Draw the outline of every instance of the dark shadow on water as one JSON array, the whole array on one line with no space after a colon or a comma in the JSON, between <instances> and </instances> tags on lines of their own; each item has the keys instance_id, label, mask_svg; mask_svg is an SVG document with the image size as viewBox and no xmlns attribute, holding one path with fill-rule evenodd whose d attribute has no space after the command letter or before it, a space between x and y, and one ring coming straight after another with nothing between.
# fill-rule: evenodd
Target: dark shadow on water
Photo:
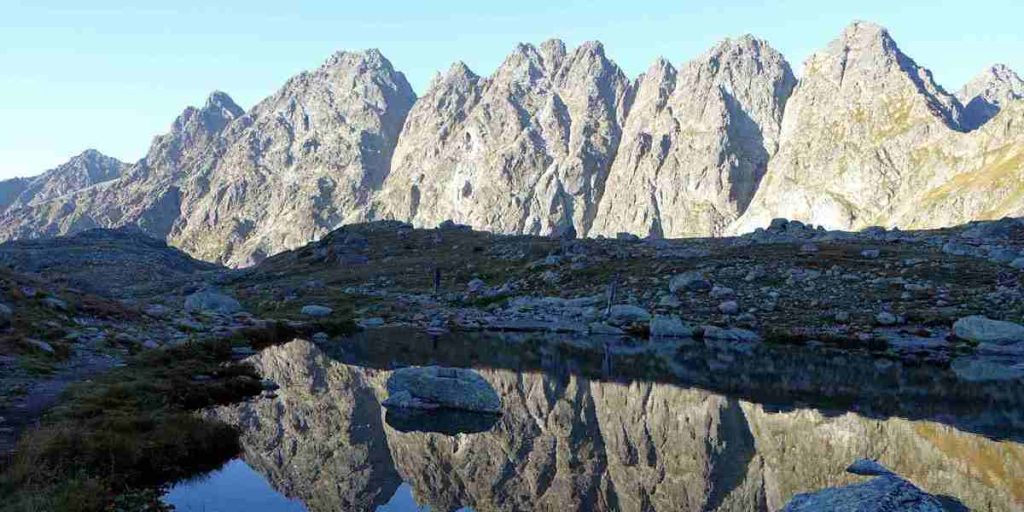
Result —
<instances>
[{"instance_id":1,"label":"dark shadow on water","mask_svg":"<svg viewBox=\"0 0 1024 512\"><path fill-rule=\"evenodd\" d=\"M388 408L385 415L385 422L394 429L404 433L420 432L425 433L438 433L453 436L459 434L472 434L490 431L500 419L500 415L453 410L449 409L427 410L422 410L402 408Z\"/></svg>"}]
</instances>

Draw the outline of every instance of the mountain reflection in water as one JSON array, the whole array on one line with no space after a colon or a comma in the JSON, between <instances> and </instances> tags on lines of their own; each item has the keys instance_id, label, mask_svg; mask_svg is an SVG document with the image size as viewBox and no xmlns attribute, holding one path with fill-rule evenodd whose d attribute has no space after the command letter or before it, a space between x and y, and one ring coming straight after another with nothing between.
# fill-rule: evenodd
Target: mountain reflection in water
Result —
<instances>
[{"instance_id":1,"label":"mountain reflection in water","mask_svg":"<svg viewBox=\"0 0 1024 512\"><path fill-rule=\"evenodd\" d=\"M208 414L241 427L245 462L265 477L279 494L300 500L308 510L416 510L417 504L440 512L468 507L477 510L777 510L795 494L862 480L842 471L854 458L873 457L933 494L952 496L974 510L1021 510L1024 506L1024 391L1019 384L962 382L947 368L905 366L899 362L834 351L792 347L717 345L694 340L627 344L615 340L456 334L435 339L407 330L373 330L324 350L302 339L265 350L251 359L262 374L280 385L275 397L215 409ZM428 418L422 421L388 411L381 406L390 369L408 363L474 367L500 394L505 414L488 420ZM399 506L402 499L407 488L415 503Z\"/></svg>"}]
</instances>

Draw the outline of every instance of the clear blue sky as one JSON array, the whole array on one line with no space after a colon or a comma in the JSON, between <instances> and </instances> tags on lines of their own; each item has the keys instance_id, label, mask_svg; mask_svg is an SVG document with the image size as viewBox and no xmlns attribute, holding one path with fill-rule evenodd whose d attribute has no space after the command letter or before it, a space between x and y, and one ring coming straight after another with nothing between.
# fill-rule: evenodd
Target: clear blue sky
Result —
<instances>
[{"instance_id":1,"label":"clear blue sky","mask_svg":"<svg viewBox=\"0 0 1024 512\"><path fill-rule=\"evenodd\" d=\"M835 37L852 19L872 20L888 27L904 51L933 71L940 84L953 91L984 67L1000 61L1024 73L1024 3L1019 0L949 1L884 0L704 1L617 1L591 2L562 0L386 1L310 1L290 0L206 1L0 0L0 178L37 174L90 147L130 162L143 156L153 136L163 132L186 105L201 103L212 89L224 90L246 109L279 87L290 75L317 66L335 50L379 47L420 93L435 73L462 59L479 74L489 74L518 42L539 42L554 36L573 44L592 39L602 40L610 56L632 77L646 69L658 55L681 64L724 37L751 33L764 38L784 53L799 75L803 59Z\"/></svg>"}]
</instances>

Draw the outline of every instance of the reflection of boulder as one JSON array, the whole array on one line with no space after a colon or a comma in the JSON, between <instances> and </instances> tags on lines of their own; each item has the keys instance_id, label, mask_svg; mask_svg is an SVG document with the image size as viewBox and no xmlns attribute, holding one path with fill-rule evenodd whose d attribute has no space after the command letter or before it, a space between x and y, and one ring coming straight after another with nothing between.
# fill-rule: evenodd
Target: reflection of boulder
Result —
<instances>
[{"instance_id":1,"label":"reflection of boulder","mask_svg":"<svg viewBox=\"0 0 1024 512\"><path fill-rule=\"evenodd\" d=\"M241 428L245 462L264 475L282 493L301 499L310 511L371 510L387 501L402 482L394 468L383 433L381 410L373 385L377 372L338 364L326 357L311 343L296 340L285 345L268 348L251 359L260 373L280 385L274 398L218 408L211 413Z\"/></svg>"},{"instance_id":2,"label":"reflection of boulder","mask_svg":"<svg viewBox=\"0 0 1024 512\"><path fill-rule=\"evenodd\" d=\"M796 494L855 483L861 479L842 472L848 462L861 457L876 458L929 493L956 496L975 510L1015 510L1024 506L1024 445L998 442L941 424L893 418L875 420L853 412L830 414L798 407L787 411L670 383L590 380L567 372L560 374L500 369L477 370L501 398L504 414L486 431L451 435L396 422L380 405L385 382L392 372L344 364L326 357L307 342L296 342L262 352L255 360L258 368L281 386L276 399L224 408L217 414L243 427L247 461L266 475L281 491L303 498L310 510L370 510L391 495L401 479L409 483L417 500L441 511L467 506L479 510L700 510L749 511L778 510ZM411 420L413 426L429 426L429 420Z\"/></svg>"},{"instance_id":3,"label":"reflection of boulder","mask_svg":"<svg viewBox=\"0 0 1024 512\"><path fill-rule=\"evenodd\" d=\"M500 416L494 414L452 410L426 410L395 407L387 409L385 420L388 426L400 432L433 432L451 436L459 434L470 434L486 432L493 428Z\"/></svg>"}]
</instances>

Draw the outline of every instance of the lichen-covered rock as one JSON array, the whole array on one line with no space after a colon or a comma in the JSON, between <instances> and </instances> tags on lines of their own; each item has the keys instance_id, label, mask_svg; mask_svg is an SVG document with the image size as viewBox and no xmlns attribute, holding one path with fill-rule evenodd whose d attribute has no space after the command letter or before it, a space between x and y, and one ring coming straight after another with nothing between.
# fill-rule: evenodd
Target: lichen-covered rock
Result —
<instances>
[{"instance_id":1,"label":"lichen-covered rock","mask_svg":"<svg viewBox=\"0 0 1024 512\"><path fill-rule=\"evenodd\" d=\"M388 398L382 404L388 407L423 409L436 409L445 408L487 413L499 413L501 409L501 401L494 389L475 371L467 369L432 366L405 368L393 372L387 383Z\"/></svg>"}]
</instances>

